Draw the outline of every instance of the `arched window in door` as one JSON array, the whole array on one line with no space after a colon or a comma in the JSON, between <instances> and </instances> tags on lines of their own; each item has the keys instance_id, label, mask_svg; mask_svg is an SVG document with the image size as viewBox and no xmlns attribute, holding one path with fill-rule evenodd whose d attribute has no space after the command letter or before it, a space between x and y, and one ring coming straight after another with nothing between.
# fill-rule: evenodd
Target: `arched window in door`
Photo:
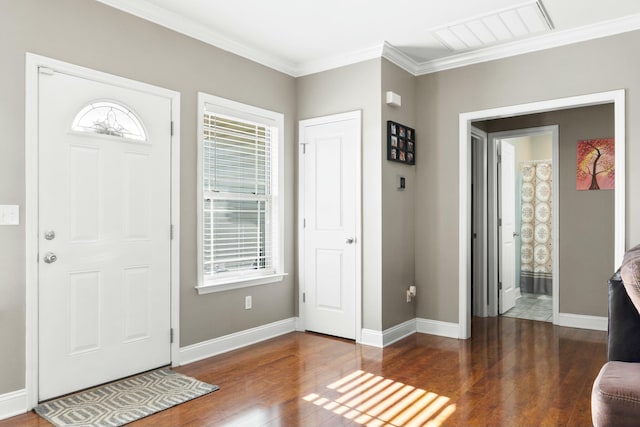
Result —
<instances>
[{"instance_id":1,"label":"arched window in door","mask_svg":"<svg viewBox=\"0 0 640 427\"><path fill-rule=\"evenodd\" d=\"M75 117L72 126L72 130L78 132L94 133L138 141L147 141L147 136L143 124L134 112L128 108L112 101L92 101L78 112Z\"/></svg>"}]
</instances>

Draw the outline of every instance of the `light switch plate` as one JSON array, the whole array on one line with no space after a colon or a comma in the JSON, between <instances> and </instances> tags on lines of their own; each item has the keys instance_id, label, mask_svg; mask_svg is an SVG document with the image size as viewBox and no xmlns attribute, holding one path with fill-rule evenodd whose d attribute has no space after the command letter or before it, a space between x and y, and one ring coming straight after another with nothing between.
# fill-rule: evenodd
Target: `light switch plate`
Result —
<instances>
[{"instance_id":1,"label":"light switch plate","mask_svg":"<svg viewBox=\"0 0 640 427\"><path fill-rule=\"evenodd\" d=\"M404 176L397 175L397 179L398 185L397 189L401 191L405 189L406 187L406 180Z\"/></svg>"},{"instance_id":2,"label":"light switch plate","mask_svg":"<svg viewBox=\"0 0 640 427\"><path fill-rule=\"evenodd\" d=\"M0 225L19 225L19 205L0 205Z\"/></svg>"}]
</instances>

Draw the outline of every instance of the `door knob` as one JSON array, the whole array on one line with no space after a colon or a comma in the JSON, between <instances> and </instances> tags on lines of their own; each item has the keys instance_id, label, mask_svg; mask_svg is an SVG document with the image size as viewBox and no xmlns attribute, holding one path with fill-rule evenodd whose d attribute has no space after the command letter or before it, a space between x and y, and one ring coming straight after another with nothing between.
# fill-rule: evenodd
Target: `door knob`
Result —
<instances>
[{"instance_id":1,"label":"door knob","mask_svg":"<svg viewBox=\"0 0 640 427\"><path fill-rule=\"evenodd\" d=\"M520 236L518 233L514 232L513 233L513 237L516 237Z\"/></svg>"},{"instance_id":2,"label":"door knob","mask_svg":"<svg viewBox=\"0 0 640 427\"><path fill-rule=\"evenodd\" d=\"M354 238L350 237L346 239L346 243L349 244L353 244L355 240Z\"/></svg>"},{"instance_id":3,"label":"door knob","mask_svg":"<svg viewBox=\"0 0 640 427\"><path fill-rule=\"evenodd\" d=\"M57 255L56 255L52 252L47 252L44 257L44 261L45 263L50 264L57 261Z\"/></svg>"}]
</instances>

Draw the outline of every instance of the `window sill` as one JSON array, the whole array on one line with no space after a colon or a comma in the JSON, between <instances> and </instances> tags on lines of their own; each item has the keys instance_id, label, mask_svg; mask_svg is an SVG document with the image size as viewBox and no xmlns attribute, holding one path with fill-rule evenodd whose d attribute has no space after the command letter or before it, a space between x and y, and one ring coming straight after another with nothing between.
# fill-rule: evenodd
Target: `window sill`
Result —
<instances>
[{"instance_id":1,"label":"window sill","mask_svg":"<svg viewBox=\"0 0 640 427\"><path fill-rule=\"evenodd\" d=\"M198 294L200 295L237 289L254 286L279 282L283 280L287 273L280 273L266 276L252 277L250 278L230 279L226 281L206 282L202 285L196 287Z\"/></svg>"}]
</instances>

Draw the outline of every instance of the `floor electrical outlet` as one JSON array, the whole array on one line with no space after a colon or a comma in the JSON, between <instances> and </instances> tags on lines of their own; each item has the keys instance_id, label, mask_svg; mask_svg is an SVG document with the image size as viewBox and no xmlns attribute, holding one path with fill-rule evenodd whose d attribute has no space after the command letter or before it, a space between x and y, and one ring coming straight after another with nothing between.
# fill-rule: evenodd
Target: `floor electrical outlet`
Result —
<instances>
[{"instance_id":1,"label":"floor electrical outlet","mask_svg":"<svg viewBox=\"0 0 640 427\"><path fill-rule=\"evenodd\" d=\"M245 309L248 310L252 308L252 297L250 296L245 296Z\"/></svg>"}]
</instances>

